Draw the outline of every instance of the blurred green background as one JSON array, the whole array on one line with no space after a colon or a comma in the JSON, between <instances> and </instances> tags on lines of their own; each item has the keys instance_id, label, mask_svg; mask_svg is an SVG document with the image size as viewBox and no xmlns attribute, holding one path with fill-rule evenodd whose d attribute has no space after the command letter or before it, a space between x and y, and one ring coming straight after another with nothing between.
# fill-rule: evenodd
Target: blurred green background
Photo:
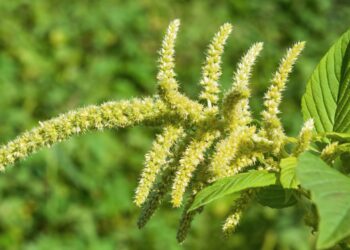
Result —
<instances>
[{"instance_id":1,"label":"blurred green background","mask_svg":"<svg viewBox=\"0 0 350 250\"><path fill-rule=\"evenodd\" d=\"M350 4L348 0L248 0L232 0L228 1L206 0L153 1L149 0L75 0L0 0L0 143L4 143L23 131L37 125L39 121L48 119L68 110L90 104L98 104L108 100L117 100L154 94L157 54L162 36L170 20L181 17L182 25L177 44L177 70L184 92L195 98L199 91L198 84L205 49L211 37L224 22L232 22L235 27L224 56L222 86L224 90L230 86L232 73L238 60L253 42L265 41L265 48L256 67L252 85L254 97L251 102L255 116L259 117L263 94L275 69L286 48L296 41L307 40L307 46L291 77L282 107L284 125L288 134L295 135L301 126L300 100L308 77L319 60L336 38L350 26ZM136 221L139 210L132 202L133 194L143 163L143 156L149 148L157 128L137 128L90 133L40 152L0 175L0 249L197 249L308 249L312 249L314 238L310 229L303 226L303 219L299 208L275 210L255 205L247 211L235 235L225 241L221 233L221 225L231 205L228 201L215 202L196 219L187 241L181 245L177 244L175 237L180 212L165 203L144 230L137 230Z\"/></svg>"}]
</instances>

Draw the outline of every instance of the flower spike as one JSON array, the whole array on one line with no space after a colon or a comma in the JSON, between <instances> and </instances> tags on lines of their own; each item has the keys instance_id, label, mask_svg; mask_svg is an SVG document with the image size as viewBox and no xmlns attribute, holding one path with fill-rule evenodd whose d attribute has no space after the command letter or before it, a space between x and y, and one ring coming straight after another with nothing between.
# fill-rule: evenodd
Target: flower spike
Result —
<instances>
[{"instance_id":1,"label":"flower spike","mask_svg":"<svg viewBox=\"0 0 350 250\"><path fill-rule=\"evenodd\" d=\"M252 127L247 127L241 128L236 131L230 133L228 136L217 143L215 149L214 153L213 153L210 165L210 170L213 175L215 180L223 177L228 176L230 162L234 159L240 148L247 146L247 142L246 138L250 138L254 133L256 129L253 125Z\"/></svg>"},{"instance_id":2,"label":"flower spike","mask_svg":"<svg viewBox=\"0 0 350 250\"><path fill-rule=\"evenodd\" d=\"M175 42L179 28L180 24L180 19L176 19L170 23L164 38L162 42L162 47L159 53L160 54L159 65L159 71L157 77L158 82L158 86L161 97L166 98L166 94L169 92L178 90L178 85L175 76L176 76L174 68L175 68L175 58L174 60L175 52Z\"/></svg>"},{"instance_id":3,"label":"flower spike","mask_svg":"<svg viewBox=\"0 0 350 250\"><path fill-rule=\"evenodd\" d=\"M66 140L74 135L78 135L90 130L101 130L105 128L124 127L130 126L144 122L157 123L163 119L160 118L168 112L166 107L163 102L149 98L143 99L135 99L128 101L112 102L108 102L98 106L93 105L63 114L53 119L44 122L40 122L38 127L24 133L6 145L0 147L0 169L4 169L8 165L14 164L17 161L22 159L44 147L50 147L59 142Z\"/></svg>"},{"instance_id":4,"label":"flower spike","mask_svg":"<svg viewBox=\"0 0 350 250\"><path fill-rule=\"evenodd\" d=\"M176 19L171 22L168 28L162 43L162 47L159 53L160 54L159 65L159 71L157 75L159 95L170 107L178 112L183 118L187 119L188 117L195 121L200 121L203 108L202 105L197 102L191 100L187 97L178 91L179 86L175 78L176 74L174 69L175 67L175 61L174 57L175 53L175 42L180 24L180 20Z\"/></svg>"},{"instance_id":5,"label":"flower spike","mask_svg":"<svg viewBox=\"0 0 350 250\"><path fill-rule=\"evenodd\" d=\"M178 207L182 204L183 196L190 181L193 173L196 168L204 159L204 155L206 150L210 147L213 142L219 135L219 131L214 131L212 132L204 132L206 133L199 132L194 140L190 144L184 153L183 157L180 161L180 165L178 171L176 172L176 176L173 184L172 195L171 193L172 199L172 203L174 207Z\"/></svg>"},{"instance_id":6,"label":"flower spike","mask_svg":"<svg viewBox=\"0 0 350 250\"><path fill-rule=\"evenodd\" d=\"M262 157L262 153L252 151L254 152L245 153L247 154L238 153L234 160L230 163L230 167L229 167L227 172L225 176L222 177L230 176L243 172L244 169L253 165L254 165L259 157Z\"/></svg>"},{"instance_id":7,"label":"flower spike","mask_svg":"<svg viewBox=\"0 0 350 250\"><path fill-rule=\"evenodd\" d=\"M135 201L134 199L136 205L139 206L145 201L155 180L158 173L161 169L167 162L168 158L172 156L172 148L177 141L183 136L184 132L182 127L177 127L170 125L164 128L163 133L157 136L157 138L153 144L152 149L146 156L146 160L144 169L142 173L139 185L136 190Z\"/></svg>"},{"instance_id":8,"label":"flower spike","mask_svg":"<svg viewBox=\"0 0 350 250\"><path fill-rule=\"evenodd\" d=\"M223 102L223 113L227 122L232 130L241 125L243 126L251 122L251 115L249 109L249 96L250 98L249 80L251 75L252 69L258 56L263 48L263 43L259 42L254 44L242 58L238 65L236 72L234 73L233 84L232 88L228 92L225 96Z\"/></svg>"},{"instance_id":9,"label":"flower spike","mask_svg":"<svg viewBox=\"0 0 350 250\"><path fill-rule=\"evenodd\" d=\"M164 197L167 193L169 191L169 187L168 183L172 180L174 173L174 169L170 168L163 172L161 177L161 181L157 182L152 188L152 189L144 203L142 203L141 211L137 222L138 228L143 228L147 223L152 216L156 211L161 203Z\"/></svg>"},{"instance_id":10,"label":"flower spike","mask_svg":"<svg viewBox=\"0 0 350 250\"><path fill-rule=\"evenodd\" d=\"M218 101L218 95L220 91L218 81L221 74L221 57L223 53L225 44L228 37L232 30L232 24L226 23L220 27L219 31L215 35L213 39L208 48L206 61L202 69L203 73L202 74L202 78L199 84L204 88L200 95L200 98L207 101L208 106L216 105Z\"/></svg>"},{"instance_id":11,"label":"flower spike","mask_svg":"<svg viewBox=\"0 0 350 250\"><path fill-rule=\"evenodd\" d=\"M234 206L233 206L231 215L227 217L222 229L226 237L233 233L236 229L241 219L243 211L247 208L254 197L255 196L254 191L250 190L246 190L248 191L244 191L238 199L234 201Z\"/></svg>"},{"instance_id":12,"label":"flower spike","mask_svg":"<svg viewBox=\"0 0 350 250\"><path fill-rule=\"evenodd\" d=\"M265 109L262 113L263 126L264 132L269 140L273 141L275 146L274 153L277 154L279 153L284 142L285 137L282 125L278 117L279 110L278 108L282 98L282 92L284 89L289 75L291 71L293 66L304 47L306 42L298 42L288 50L285 56L282 60L277 71L272 79L272 83L270 87L265 95L265 99L264 103Z\"/></svg>"}]
</instances>

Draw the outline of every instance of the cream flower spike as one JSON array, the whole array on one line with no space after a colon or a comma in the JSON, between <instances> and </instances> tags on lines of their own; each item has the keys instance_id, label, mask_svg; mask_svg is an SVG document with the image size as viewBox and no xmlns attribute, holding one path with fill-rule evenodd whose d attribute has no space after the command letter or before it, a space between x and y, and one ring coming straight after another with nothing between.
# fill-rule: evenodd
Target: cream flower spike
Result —
<instances>
[{"instance_id":1,"label":"cream flower spike","mask_svg":"<svg viewBox=\"0 0 350 250\"><path fill-rule=\"evenodd\" d=\"M264 105L265 109L262 113L262 118L264 133L266 133L266 138L274 142L274 154L278 154L282 148L285 138L282 125L278 117L279 109L279 105L282 99L282 92L284 89L289 75L292 70L293 66L301 52L304 48L306 42L298 42L288 50L285 56L282 60L277 71L272 79L272 83L265 95Z\"/></svg>"},{"instance_id":2,"label":"cream flower spike","mask_svg":"<svg viewBox=\"0 0 350 250\"><path fill-rule=\"evenodd\" d=\"M249 109L249 99L250 95L249 82L252 70L258 56L263 48L263 42L255 43L242 58L238 65L236 72L234 73L233 82L233 86L227 93L224 97L223 102L223 114L229 125L232 130L241 125L245 125L251 122L251 115Z\"/></svg>"},{"instance_id":3,"label":"cream flower spike","mask_svg":"<svg viewBox=\"0 0 350 250\"><path fill-rule=\"evenodd\" d=\"M174 149L173 156L168 162L166 167L164 167L164 171L160 173L160 176L156 183L153 185L151 191L142 205L140 215L137 223L139 228L144 227L154 213L162 202L164 198L168 193L171 189L173 180L176 172L178 168L179 162L182 156L182 153L186 150L186 146L190 143L191 137L189 134L185 134L182 140L179 141Z\"/></svg>"},{"instance_id":4,"label":"cream flower spike","mask_svg":"<svg viewBox=\"0 0 350 250\"><path fill-rule=\"evenodd\" d=\"M176 19L170 23L163 40L161 49L159 53L160 54L159 65L159 71L157 76L159 91L161 96L165 99L168 92L174 91L178 91L178 85L175 79L176 74L175 73L175 43L180 24L180 20Z\"/></svg>"},{"instance_id":5,"label":"cream flower spike","mask_svg":"<svg viewBox=\"0 0 350 250\"><path fill-rule=\"evenodd\" d=\"M179 115L186 119L189 117L194 121L199 121L202 117L202 112L204 107L200 103L191 100L187 97L178 91L179 87L177 82L175 78L176 74L174 69L175 67L174 59L175 53L175 42L179 28L180 24L180 20L176 19L171 22L168 28L162 43L162 47L159 53L160 54L159 65L159 70L157 75L159 95L170 107L179 113Z\"/></svg>"},{"instance_id":6,"label":"cream flower spike","mask_svg":"<svg viewBox=\"0 0 350 250\"><path fill-rule=\"evenodd\" d=\"M171 195L173 207L177 207L181 206L184 194L189 183L192 177L192 175L198 165L204 160L204 156L205 152L211 145L216 138L220 135L219 132L214 133L210 132L206 132L202 133L198 133L196 138L192 141L184 153L183 157L180 161L180 165L176 174L173 185Z\"/></svg>"},{"instance_id":7,"label":"cream flower spike","mask_svg":"<svg viewBox=\"0 0 350 250\"><path fill-rule=\"evenodd\" d=\"M157 138L153 144L152 149L146 156L145 166L142 173L138 186L136 190L135 201L134 199L136 205L139 206L145 201L155 180L156 180L157 175L162 169L172 155L172 148L177 141L184 135L183 127L177 127L170 125L165 127L163 133L157 136Z\"/></svg>"},{"instance_id":8,"label":"cream flower spike","mask_svg":"<svg viewBox=\"0 0 350 250\"><path fill-rule=\"evenodd\" d=\"M208 47L206 61L202 69L202 78L199 84L204 88L200 95L200 98L207 101L207 104L209 108L216 105L219 99L218 95L220 91L218 82L221 75L222 74L221 69L221 58L224 51L224 46L232 30L232 24L227 23L222 25L219 30L215 35L212 41Z\"/></svg>"},{"instance_id":9,"label":"cream flower spike","mask_svg":"<svg viewBox=\"0 0 350 250\"><path fill-rule=\"evenodd\" d=\"M230 163L230 167L228 168L227 175L222 177L231 176L237 174L246 170L244 169L253 165L257 162L257 159L262 157L262 153L258 152L249 152L251 153L241 154L237 154L237 155L234 160Z\"/></svg>"}]
</instances>

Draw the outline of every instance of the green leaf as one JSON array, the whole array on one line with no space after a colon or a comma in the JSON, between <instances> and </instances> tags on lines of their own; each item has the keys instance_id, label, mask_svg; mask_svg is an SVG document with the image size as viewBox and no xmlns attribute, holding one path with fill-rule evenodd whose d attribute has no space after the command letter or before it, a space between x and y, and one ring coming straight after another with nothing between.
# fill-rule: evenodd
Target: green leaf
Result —
<instances>
[{"instance_id":1,"label":"green leaf","mask_svg":"<svg viewBox=\"0 0 350 250\"><path fill-rule=\"evenodd\" d=\"M301 154L298 159L297 172L297 177L300 182L302 187L311 191L311 197L314 203L316 204L320 219L319 224L319 234L317 242L317 248L323 249L328 248L350 235L350 178L342 174L329 166L322 160L318 157L308 152Z\"/></svg>"},{"instance_id":2,"label":"green leaf","mask_svg":"<svg viewBox=\"0 0 350 250\"><path fill-rule=\"evenodd\" d=\"M316 131L319 133L332 131L345 133L350 131L350 54L350 29L338 39L338 40L328 51L314 71L308 83L307 84L306 91L302 99L302 109L305 120L310 118L314 118Z\"/></svg>"},{"instance_id":3,"label":"green leaf","mask_svg":"<svg viewBox=\"0 0 350 250\"><path fill-rule=\"evenodd\" d=\"M350 142L350 134L348 133L340 133L334 132L324 133L325 136L333 141L337 141L342 143L346 142Z\"/></svg>"},{"instance_id":4,"label":"green leaf","mask_svg":"<svg viewBox=\"0 0 350 250\"><path fill-rule=\"evenodd\" d=\"M276 183L276 175L267 171L263 170L260 171L254 170L246 173L242 173L229 177L223 178L217 181L212 185L203 189L197 194L195 199L192 205L189 210L190 211L211 202L215 200L234 193L239 192L248 188L252 188L268 186Z\"/></svg>"},{"instance_id":5,"label":"green leaf","mask_svg":"<svg viewBox=\"0 0 350 250\"><path fill-rule=\"evenodd\" d=\"M297 188L299 183L298 182L296 178L296 172L297 158L295 157L289 157L281 160L280 164L281 170L280 181L282 186L287 189L295 189Z\"/></svg>"},{"instance_id":6,"label":"green leaf","mask_svg":"<svg viewBox=\"0 0 350 250\"><path fill-rule=\"evenodd\" d=\"M297 203L297 201L294 195L293 194L294 190L288 189L284 189L282 186L278 185L273 185L261 189L258 193L257 196L258 201L261 205L266 206L273 208L279 209L291 206Z\"/></svg>"}]
</instances>

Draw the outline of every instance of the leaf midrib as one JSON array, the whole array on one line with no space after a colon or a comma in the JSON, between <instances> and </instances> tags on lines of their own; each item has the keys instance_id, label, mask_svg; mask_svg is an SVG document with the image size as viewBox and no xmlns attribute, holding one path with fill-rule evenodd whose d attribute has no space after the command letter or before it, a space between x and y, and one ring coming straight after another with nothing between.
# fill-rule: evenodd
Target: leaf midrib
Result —
<instances>
[{"instance_id":1,"label":"leaf midrib","mask_svg":"<svg viewBox=\"0 0 350 250\"><path fill-rule=\"evenodd\" d=\"M341 62L340 79L337 78L339 77L335 74L339 83L337 101L336 103L337 105L334 118L333 131L340 132L345 132L341 125L348 114L350 110L350 109L346 110L346 115L342 116L340 122L338 119L340 115L349 102L350 98L347 99L344 104L340 106L339 103L345 96L347 94L346 91L342 91L343 84L346 84L346 72L348 69L348 67L350 59L350 46L349 42L350 38L350 32L348 32L344 35L347 36L345 39L347 41L344 55L342 57ZM344 44L343 41L340 45L340 53L342 53ZM335 57L335 52L333 55L334 59ZM349 88L348 86L345 90Z\"/></svg>"}]
</instances>

